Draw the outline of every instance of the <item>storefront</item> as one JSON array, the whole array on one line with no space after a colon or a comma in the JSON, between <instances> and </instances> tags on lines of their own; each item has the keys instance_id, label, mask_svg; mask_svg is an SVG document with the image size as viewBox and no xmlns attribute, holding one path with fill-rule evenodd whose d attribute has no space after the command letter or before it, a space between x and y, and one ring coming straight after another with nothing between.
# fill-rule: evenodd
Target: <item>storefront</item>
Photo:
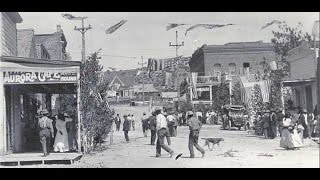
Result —
<instances>
[{"instance_id":1,"label":"storefront","mask_svg":"<svg viewBox=\"0 0 320 180\"><path fill-rule=\"evenodd\" d=\"M81 149L78 145L80 145L80 108L79 110L80 100L79 96L80 94L79 84L80 70L80 62L74 61L52 60L43 60L37 59L2 56L0 60L0 148L0 155L10 154L15 153L40 152L41 150L37 127L38 115L42 109L49 109L51 118L59 112L65 112L69 109L62 109L59 105L59 96L70 96L74 101L73 105L75 109L74 114L70 114L73 118L76 126L75 139L77 146L77 150Z\"/></svg>"}]
</instances>

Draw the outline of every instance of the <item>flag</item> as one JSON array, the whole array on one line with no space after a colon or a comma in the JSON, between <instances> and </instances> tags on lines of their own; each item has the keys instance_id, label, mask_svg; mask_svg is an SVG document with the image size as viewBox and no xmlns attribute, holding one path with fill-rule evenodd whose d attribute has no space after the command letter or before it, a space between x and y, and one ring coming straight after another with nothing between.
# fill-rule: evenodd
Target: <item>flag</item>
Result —
<instances>
[{"instance_id":1,"label":"flag","mask_svg":"<svg viewBox=\"0 0 320 180\"><path fill-rule=\"evenodd\" d=\"M320 35L319 28L320 24L319 23L319 19L317 22L316 20L313 26L312 33L313 37L317 38L318 40Z\"/></svg>"},{"instance_id":2,"label":"flag","mask_svg":"<svg viewBox=\"0 0 320 180\"><path fill-rule=\"evenodd\" d=\"M195 25L190 27L186 30L185 35L186 36L188 32L195 29L199 27L202 27L208 29L220 28L225 26L236 25L234 24L224 24L226 25L220 24L197 24Z\"/></svg>"},{"instance_id":3,"label":"flag","mask_svg":"<svg viewBox=\"0 0 320 180\"><path fill-rule=\"evenodd\" d=\"M263 102L269 102L269 98L271 85L271 80L263 80L265 81L260 81L259 83L261 91Z\"/></svg>"},{"instance_id":4,"label":"flag","mask_svg":"<svg viewBox=\"0 0 320 180\"><path fill-rule=\"evenodd\" d=\"M80 20L83 18L79 17L76 17L70 14L66 14L68 13L64 14L60 14L63 15L61 16L69 20Z\"/></svg>"},{"instance_id":5,"label":"flag","mask_svg":"<svg viewBox=\"0 0 320 180\"><path fill-rule=\"evenodd\" d=\"M107 33L105 34L110 34L114 32L124 24L128 21L126 20L121 20L120 22L112 26L105 31Z\"/></svg>"},{"instance_id":6,"label":"flag","mask_svg":"<svg viewBox=\"0 0 320 180\"><path fill-rule=\"evenodd\" d=\"M198 99L196 86L197 82L197 74L198 73L195 72L191 73L191 83L193 91L193 95L192 93L193 98L197 99L197 97Z\"/></svg>"},{"instance_id":7,"label":"flag","mask_svg":"<svg viewBox=\"0 0 320 180\"><path fill-rule=\"evenodd\" d=\"M263 26L262 26L261 30L266 28L274 24L279 24L284 23L278 20L274 20L270 22Z\"/></svg>"},{"instance_id":8,"label":"flag","mask_svg":"<svg viewBox=\"0 0 320 180\"><path fill-rule=\"evenodd\" d=\"M183 24L173 23L169 23L166 27L166 29L167 31L173 28L175 28L179 26L186 25L188 24Z\"/></svg>"}]
</instances>

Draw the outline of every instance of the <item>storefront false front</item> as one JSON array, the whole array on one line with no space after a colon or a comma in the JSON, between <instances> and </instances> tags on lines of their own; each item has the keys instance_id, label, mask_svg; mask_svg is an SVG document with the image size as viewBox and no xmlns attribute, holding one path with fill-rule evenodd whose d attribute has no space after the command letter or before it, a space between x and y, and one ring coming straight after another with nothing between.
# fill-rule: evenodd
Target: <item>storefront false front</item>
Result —
<instances>
[{"instance_id":1,"label":"storefront false front","mask_svg":"<svg viewBox=\"0 0 320 180\"><path fill-rule=\"evenodd\" d=\"M46 109L50 112L49 116L54 120L57 113L68 113L73 119L73 124L76 130L73 132L76 138L69 142L77 149L80 143L79 114L79 82L80 62L68 61L43 60L9 57L1 57L0 72L1 70L0 79L0 155L15 153L41 152L41 149L37 124L41 110Z\"/></svg>"}]
</instances>

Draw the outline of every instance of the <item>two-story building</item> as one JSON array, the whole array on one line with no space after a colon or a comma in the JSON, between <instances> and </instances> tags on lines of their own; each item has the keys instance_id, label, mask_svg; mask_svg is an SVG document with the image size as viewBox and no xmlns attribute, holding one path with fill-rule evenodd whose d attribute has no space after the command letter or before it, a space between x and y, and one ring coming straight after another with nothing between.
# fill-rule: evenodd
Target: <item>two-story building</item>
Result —
<instances>
[{"instance_id":1,"label":"two-story building","mask_svg":"<svg viewBox=\"0 0 320 180\"><path fill-rule=\"evenodd\" d=\"M222 78L228 77L227 83L231 81L230 90L236 82L241 81L241 77L245 77L245 79L251 78L253 74L262 74L263 68L264 65L276 60L277 59L274 47L272 43L265 43L261 41L256 42L237 42L229 43L222 45L204 45L200 48L195 51L192 56L189 63L191 73L197 73L198 80L204 75L204 79L209 79L214 77L219 79L210 84L198 83L199 91L206 91L201 93L206 96L204 98L210 101L212 98L212 87L218 85ZM243 94L247 94L246 92L242 92Z\"/></svg>"},{"instance_id":2,"label":"two-story building","mask_svg":"<svg viewBox=\"0 0 320 180\"><path fill-rule=\"evenodd\" d=\"M303 109L307 109L308 112L313 112L318 102L319 97L317 97L316 89L316 81L317 61L318 53L314 50L313 46L308 42L306 42L301 45L289 51L287 60L290 64L290 75L286 78L284 82L284 86L290 86L293 90L293 97L292 99L294 107ZM319 41L316 47L319 48Z\"/></svg>"},{"instance_id":3,"label":"two-story building","mask_svg":"<svg viewBox=\"0 0 320 180\"><path fill-rule=\"evenodd\" d=\"M80 61L68 61L64 60L65 47L66 43L64 36L58 25L58 32L54 33L59 35L55 41L51 40L39 40L32 29L17 30L17 24L23 21L18 12L1 12L0 15L0 110L0 156L15 153L41 152L41 148L37 123L39 112L43 109L48 109L52 116L54 112L55 101L53 101L54 94L69 94L75 97L75 103L77 105L74 122L77 123L77 141L80 146L80 112L79 108L80 98L79 84L80 74ZM6 158L0 158L2 160Z\"/></svg>"}]
</instances>

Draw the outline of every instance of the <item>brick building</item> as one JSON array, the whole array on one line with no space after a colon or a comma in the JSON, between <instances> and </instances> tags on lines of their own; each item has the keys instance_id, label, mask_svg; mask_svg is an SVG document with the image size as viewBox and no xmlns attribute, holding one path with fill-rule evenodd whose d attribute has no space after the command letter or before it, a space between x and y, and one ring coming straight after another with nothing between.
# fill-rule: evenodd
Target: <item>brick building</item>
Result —
<instances>
[{"instance_id":1,"label":"brick building","mask_svg":"<svg viewBox=\"0 0 320 180\"><path fill-rule=\"evenodd\" d=\"M198 72L198 76L206 76L215 75L218 73L226 73L234 75L242 75L249 72L257 71L264 61L268 62L276 60L276 54L272 43L263 43L261 40L256 42L239 42L229 43L222 45L204 45L200 48L196 50L193 54L189 63L190 67L190 72Z\"/></svg>"}]
</instances>

